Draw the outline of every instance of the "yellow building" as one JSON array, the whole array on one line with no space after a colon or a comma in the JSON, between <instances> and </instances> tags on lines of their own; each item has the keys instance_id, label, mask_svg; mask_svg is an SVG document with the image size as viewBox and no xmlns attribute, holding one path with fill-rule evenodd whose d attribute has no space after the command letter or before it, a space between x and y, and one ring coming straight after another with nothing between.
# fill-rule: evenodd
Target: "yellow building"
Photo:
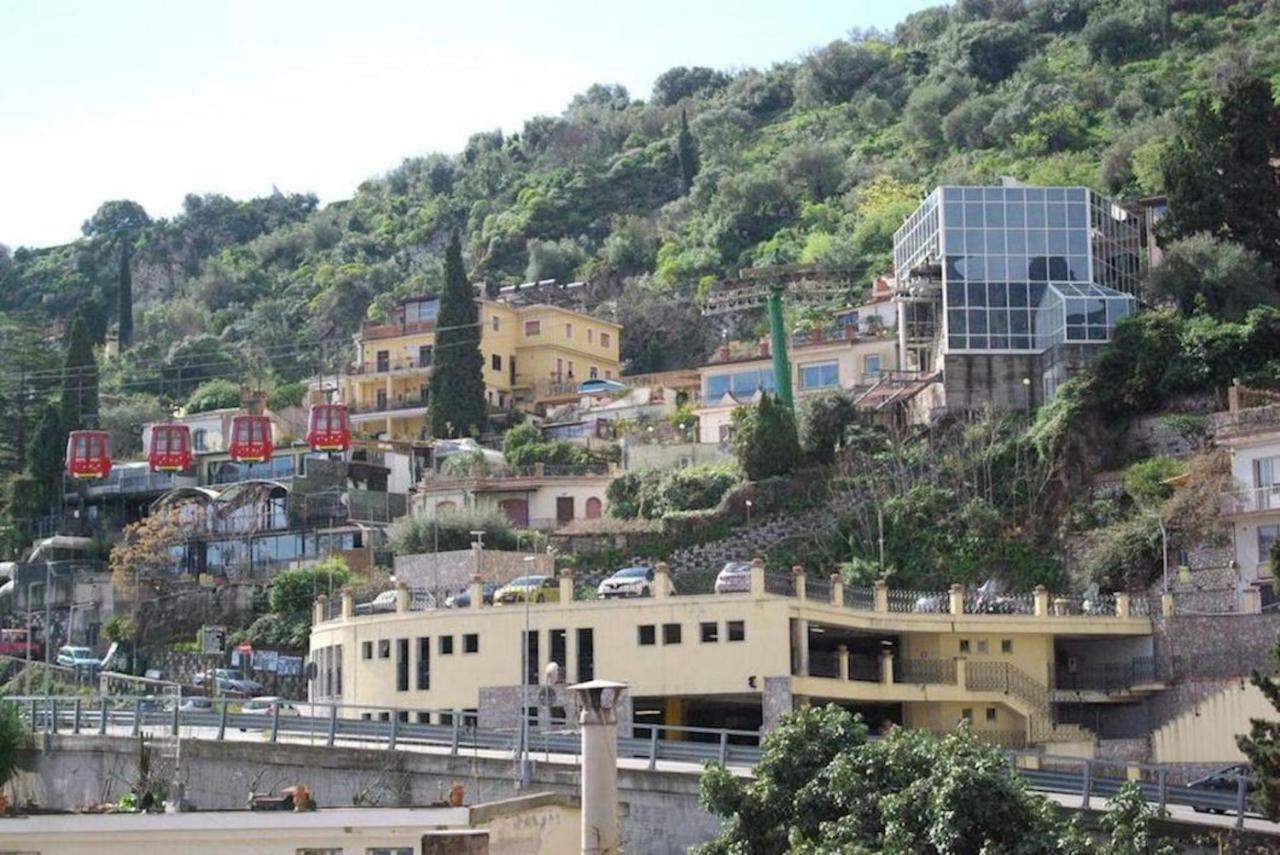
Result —
<instances>
[{"instance_id":1,"label":"yellow building","mask_svg":"<svg viewBox=\"0 0 1280 855\"><path fill-rule=\"evenodd\" d=\"M443 723L461 712L476 715L481 726L507 727L519 720L521 659L528 650L525 702L531 710L540 707L538 683L554 661L564 683L600 678L629 683L631 710L619 719L633 727L656 724L753 730L768 727L799 704L834 702L861 713L874 729L893 724L943 731L966 721L979 735L1008 746L1054 743L1054 752L1093 753L1094 735L1083 727L1060 722L1058 706L1091 701L1075 678L1106 667L1129 674L1129 684L1091 700L1103 704L1160 690L1151 662L1152 630L1145 603L1122 594L1104 603L1051 597L1045 592L999 598L998 614L981 597L958 588L930 596L876 588L847 590L836 580L819 584L801 576L769 577L757 561L745 591L716 594L673 594L663 565L658 566L652 599L574 601L572 578L561 577L560 602L520 606L483 606L478 590L471 593L472 608L413 612L410 593L402 588L396 613L357 615L349 594L330 620L328 603L319 603L310 643L318 677L311 683L313 701L366 705L363 716ZM568 706L558 686L547 710Z\"/></svg>"},{"instance_id":2,"label":"yellow building","mask_svg":"<svg viewBox=\"0 0 1280 855\"><path fill-rule=\"evenodd\" d=\"M620 375L620 325L579 312L543 304L515 306L503 302L480 299L478 305L486 393L490 408L501 410L519 408L531 410L540 406L575 399L578 384L589 379L611 379ZM424 438L438 304L436 299L414 298L397 304L390 322L364 326L357 340L357 360L337 382L338 396L350 406L353 430L381 438L407 440ZM322 398L325 390L323 379L313 385L313 397Z\"/></svg>"}]
</instances>

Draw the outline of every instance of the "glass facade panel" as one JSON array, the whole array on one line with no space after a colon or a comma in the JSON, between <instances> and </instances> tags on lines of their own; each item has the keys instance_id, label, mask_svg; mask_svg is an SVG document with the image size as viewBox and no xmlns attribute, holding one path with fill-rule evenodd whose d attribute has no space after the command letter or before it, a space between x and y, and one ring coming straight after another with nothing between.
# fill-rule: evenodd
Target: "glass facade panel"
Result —
<instances>
[{"instance_id":1,"label":"glass facade panel","mask_svg":"<svg viewBox=\"0 0 1280 855\"><path fill-rule=\"evenodd\" d=\"M728 392L739 398L752 396L759 390L774 392L775 386L773 371L770 367L763 369L752 369L709 375L704 380L704 398L709 401L719 400Z\"/></svg>"},{"instance_id":2,"label":"glass facade panel","mask_svg":"<svg viewBox=\"0 0 1280 855\"><path fill-rule=\"evenodd\" d=\"M838 383L838 364L835 360L827 362L803 364L800 367L800 384L802 389L815 389L835 387Z\"/></svg>"}]
</instances>

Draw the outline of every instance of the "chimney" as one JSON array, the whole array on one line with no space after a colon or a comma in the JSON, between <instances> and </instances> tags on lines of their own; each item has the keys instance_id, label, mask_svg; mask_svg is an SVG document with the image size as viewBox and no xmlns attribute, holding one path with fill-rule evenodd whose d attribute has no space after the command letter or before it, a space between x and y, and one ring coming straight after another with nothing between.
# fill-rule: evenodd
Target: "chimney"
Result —
<instances>
[{"instance_id":1,"label":"chimney","mask_svg":"<svg viewBox=\"0 0 1280 855\"><path fill-rule=\"evenodd\" d=\"M617 710L628 688L626 684L602 680L593 680L568 687L579 709L582 733L581 820L581 852L585 855L602 855L619 851L621 847L618 813L617 786Z\"/></svg>"}]
</instances>

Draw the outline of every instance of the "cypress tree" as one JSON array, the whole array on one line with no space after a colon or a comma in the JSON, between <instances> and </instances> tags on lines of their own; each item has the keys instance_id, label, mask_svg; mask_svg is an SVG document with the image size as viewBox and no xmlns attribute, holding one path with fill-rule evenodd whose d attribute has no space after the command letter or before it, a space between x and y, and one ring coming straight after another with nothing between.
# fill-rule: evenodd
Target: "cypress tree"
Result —
<instances>
[{"instance_id":1,"label":"cypress tree","mask_svg":"<svg viewBox=\"0 0 1280 855\"><path fill-rule=\"evenodd\" d=\"M121 238L119 249L119 274L117 296L118 344L120 351L124 350L132 343L133 327L133 310L131 268L130 264L132 244L127 238Z\"/></svg>"},{"instance_id":2,"label":"cypress tree","mask_svg":"<svg viewBox=\"0 0 1280 855\"><path fill-rule=\"evenodd\" d=\"M61 411L63 428L67 431L91 427L96 423L98 416L98 390L99 377L91 339L82 316L77 313L67 334L61 392Z\"/></svg>"},{"instance_id":3,"label":"cypress tree","mask_svg":"<svg viewBox=\"0 0 1280 855\"><path fill-rule=\"evenodd\" d=\"M49 401L42 409L35 426L35 432L28 449L28 469L33 479L38 506L42 510L48 510L58 498L58 486L62 471L66 444L67 432L59 406Z\"/></svg>"},{"instance_id":4,"label":"cypress tree","mask_svg":"<svg viewBox=\"0 0 1280 855\"><path fill-rule=\"evenodd\" d=\"M1252 776L1259 789L1255 796L1265 815L1274 821L1280 818L1280 721L1261 719L1250 719L1250 733L1236 736L1237 746L1247 756L1252 772ZM1273 681L1269 669L1267 674L1254 670L1251 677L1251 682L1276 710L1280 711L1280 685ZM1276 660L1280 663L1280 643L1275 650Z\"/></svg>"},{"instance_id":5,"label":"cypress tree","mask_svg":"<svg viewBox=\"0 0 1280 855\"><path fill-rule=\"evenodd\" d=\"M689 128L686 111L682 109L681 114L676 153L680 174L681 188L683 193L688 193L700 168L696 141Z\"/></svg>"},{"instance_id":6,"label":"cypress tree","mask_svg":"<svg viewBox=\"0 0 1280 855\"><path fill-rule=\"evenodd\" d=\"M451 237L446 253L444 285L441 293L435 340L428 412L428 425L432 436L442 438L476 435L484 429L487 416L477 307L472 287L464 269L459 235L455 232Z\"/></svg>"}]
</instances>

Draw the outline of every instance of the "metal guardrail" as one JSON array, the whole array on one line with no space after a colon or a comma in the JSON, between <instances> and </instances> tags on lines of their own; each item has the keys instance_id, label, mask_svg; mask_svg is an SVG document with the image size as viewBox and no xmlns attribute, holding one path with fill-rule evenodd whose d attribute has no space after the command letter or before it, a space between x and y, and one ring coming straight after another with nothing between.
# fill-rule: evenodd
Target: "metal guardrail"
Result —
<instances>
[{"instance_id":1,"label":"metal guardrail","mask_svg":"<svg viewBox=\"0 0 1280 855\"><path fill-rule=\"evenodd\" d=\"M320 714L282 716L277 705L269 715L238 712L242 699L214 699L209 710L184 710L170 698L77 695L73 696L18 696L5 699L17 706L21 718L33 732L109 735L123 731L134 737L146 733L176 735L184 729L203 728L209 734L185 733L182 738L225 740L228 730L261 732L273 744L283 737L308 737L329 747L340 741L375 744L388 751L412 744L446 747L451 755L478 750L509 752L515 760L523 751L519 729L480 728L473 711L428 711L429 715L448 716L447 723L429 724L409 719L425 711L295 702ZM1180 805L1199 810L1236 814L1236 827L1242 827L1245 815L1258 809L1249 799L1247 778L1239 777L1235 791L1193 789L1171 783L1169 767L1030 753L1039 768L1027 768L1017 763L1022 752L1008 754L1017 772L1037 791L1081 796L1081 809L1090 809L1094 797L1107 798L1119 792L1136 768L1143 797L1159 806ZM632 735L618 737L618 758L643 759L652 770L658 761L703 762L751 768L761 759L759 731L632 724ZM579 755L580 734L563 720L552 720L547 727L530 727L527 748L530 754Z\"/></svg>"}]
</instances>

